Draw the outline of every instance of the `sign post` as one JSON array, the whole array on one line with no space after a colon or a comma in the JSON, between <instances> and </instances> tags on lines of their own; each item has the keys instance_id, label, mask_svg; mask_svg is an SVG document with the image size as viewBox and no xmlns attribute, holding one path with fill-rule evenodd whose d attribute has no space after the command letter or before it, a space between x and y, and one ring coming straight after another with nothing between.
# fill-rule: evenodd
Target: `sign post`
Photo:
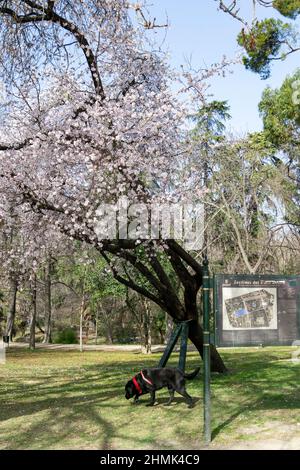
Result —
<instances>
[{"instance_id":1,"label":"sign post","mask_svg":"<svg viewBox=\"0 0 300 470\"><path fill-rule=\"evenodd\" d=\"M203 351L204 373L204 387L203 391L204 403L204 439L206 444L209 444L211 441L211 399L210 382L211 378L210 355L210 285L210 279L209 275L208 260L206 256L203 263Z\"/></svg>"}]
</instances>

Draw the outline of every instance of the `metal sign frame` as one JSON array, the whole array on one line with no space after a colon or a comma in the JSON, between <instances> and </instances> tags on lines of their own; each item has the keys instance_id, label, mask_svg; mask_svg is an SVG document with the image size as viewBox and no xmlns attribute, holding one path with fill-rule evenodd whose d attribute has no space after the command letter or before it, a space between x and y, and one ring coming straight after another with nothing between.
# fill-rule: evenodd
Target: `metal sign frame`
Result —
<instances>
[{"instance_id":1,"label":"metal sign frame","mask_svg":"<svg viewBox=\"0 0 300 470\"><path fill-rule=\"evenodd\" d=\"M276 286L271 283L283 281L288 283L292 287L297 287L296 304L296 318L298 339L300 339L300 275L270 275L264 274L262 275L239 274L234 275L232 274L218 274L212 279L214 311L214 344L219 347L224 347L228 346L222 339L221 330L223 332L221 323L223 314L222 309L220 292L223 285L225 285L225 279L233 282L235 281L239 283L233 286L228 284L229 287L244 287L244 283L249 283L248 287L263 287L266 281L270 282L270 287L278 287L280 284ZM270 345L288 345L291 344L287 341L272 340L267 341L264 340L261 344L266 346ZM242 347L253 346L258 345L258 343L252 342L247 343L243 342L235 341L233 346ZM258 284L249 285L251 281Z\"/></svg>"}]
</instances>

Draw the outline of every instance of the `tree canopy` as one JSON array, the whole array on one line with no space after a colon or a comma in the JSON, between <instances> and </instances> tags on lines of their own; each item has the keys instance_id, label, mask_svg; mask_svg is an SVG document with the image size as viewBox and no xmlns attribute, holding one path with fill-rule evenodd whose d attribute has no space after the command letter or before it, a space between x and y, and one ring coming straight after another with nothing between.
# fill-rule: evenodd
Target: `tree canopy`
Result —
<instances>
[{"instance_id":1,"label":"tree canopy","mask_svg":"<svg viewBox=\"0 0 300 470\"><path fill-rule=\"evenodd\" d=\"M300 47L298 37L298 22L300 11L300 0L276 0L272 1L256 0L245 2L238 0L230 1L214 0L218 2L220 9L242 23L242 28L237 38L237 42L244 50L243 62L246 68L260 75L262 79L268 78L271 73L271 65L274 60L284 60L289 54L300 51ZM268 15L268 18L258 19L259 14L258 9L264 9L263 13ZM288 22L278 17L278 14L292 21ZM252 17L246 12L252 7L253 9ZM243 9L247 7L246 11Z\"/></svg>"}]
</instances>

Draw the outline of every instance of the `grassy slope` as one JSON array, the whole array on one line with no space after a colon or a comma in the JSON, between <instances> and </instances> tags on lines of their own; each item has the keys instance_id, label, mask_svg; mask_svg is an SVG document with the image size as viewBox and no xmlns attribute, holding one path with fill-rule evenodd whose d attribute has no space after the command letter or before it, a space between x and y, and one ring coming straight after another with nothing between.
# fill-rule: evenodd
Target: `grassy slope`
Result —
<instances>
[{"instance_id":1,"label":"grassy slope","mask_svg":"<svg viewBox=\"0 0 300 470\"><path fill-rule=\"evenodd\" d=\"M6 365L0 365L0 449L161 449L190 449L202 447L201 437L202 429L202 375L188 385L188 392L199 400L193 409L189 409L178 395L175 403L169 407L162 406L169 394L164 390L158 392L159 405L152 408L145 407L149 397L144 397L140 405L135 406L124 399L124 383L143 367L156 365L160 354L155 354L149 357L134 353L106 352L46 351L31 352L10 349ZM296 433L300 434L300 364L291 361L291 348L266 348L262 349L239 349L222 351L222 355L231 370L230 374L222 376L213 375L213 447L225 447L236 443L267 438L274 435L283 439L292 439ZM187 362L188 371L194 369L199 362L197 354L191 353ZM171 360L175 366L176 357Z\"/></svg>"}]
</instances>

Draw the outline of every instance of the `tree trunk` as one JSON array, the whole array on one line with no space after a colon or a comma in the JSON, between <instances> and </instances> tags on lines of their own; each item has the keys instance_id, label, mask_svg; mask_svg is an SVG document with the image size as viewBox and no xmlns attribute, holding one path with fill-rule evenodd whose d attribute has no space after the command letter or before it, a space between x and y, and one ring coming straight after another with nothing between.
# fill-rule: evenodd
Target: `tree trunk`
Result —
<instances>
[{"instance_id":1,"label":"tree trunk","mask_svg":"<svg viewBox=\"0 0 300 470\"><path fill-rule=\"evenodd\" d=\"M10 341L12 341L14 323L15 319L16 311L16 304L18 288L18 283L16 279L11 279L11 292L10 305L7 319L6 330L6 336L9 336Z\"/></svg>"},{"instance_id":2,"label":"tree trunk","mask_svg":"<svg viewBox=\"0 0 300 470\"><path fill-rule=\"evenodd\" d=\"M97 345L98 331L98 310L96 311L95 322L95 345Z\"/></svg>"},{"instance_id":3,"label":"tree trunk","mask_svg":"<svg viewBox=\"0 0 300 470\"><path fill-rule=\"evenodd\" d=\"M195 346L203 359L203 329L197 321L190 322L189 334L189 338ZM218 372L223 373L228 371L222 359L214 345L210 344L211 358L211 370L214 372Z\"/></svg>"},{"instance_id":4,"label":"tree trunk","mask_svg":"<svg viewBox=\"0 0 300 470\"><path fill-rule=\"evenodd\" d=\"M109 344L113 344L113 335L111 323L110 318L110 314L107 314L107 313L104 307L100 304L100 311L101 311L105 326L106 330L106 339Z\"/></svg>"},{"instance_id":5,"label":"tree trunk","mask_svg":"<svg viewBox=\"0 0 300 470\"><path fill-rule=\"evenodd\" d=\"M35 349L35 329L36 325L37 309L37 288L36 275L34 275L31 285L31 290L32 306L32 310L30 326L30 330L29 347L31 349Z\"/></svg>"},{"instance_id":6,"label":"tree trunk","mask_svg":"<svg viewBox=\"0 0 300 470\"><path fill-rule=\"evenodd\" d=\"M109 319L106 325L106 332L107 340L109 344L113 344L113 338L111 325Z\"/></svg>"},{"instance_id":7,"label":"tree trunk","mask_svg":"<svg viewBox=\"0 0 300 470\"><path fill-rule=\"evenodd\" d=\"M45 289L44 293L45 317L45 333L44 337L43 342L47 344L52 342L51 331L52 310L51 295L51 279L52 265L51 260L48 260L47 266L45 272Z\"/></svg>"},{"instance_id":8,"label":"tree trunk","mask_svg":"<svg viewBox=\"0 0 300 470\"><path fill-rule=\"evenodd\" d=\"M166 328L165 339L164 343L167 344L170 339L174 327L174 323L172 319L169 315L168 313L165 314Z\"/></svg>"},{"instance_id":9,"label":"tree trunk","mask_svg":"<svg viewBox=\"0 0 300 470\"><path fill-rule=\"evenodd\" d=\"M89 324L90 320L89 318L86 318L84 319L86 324L85 330L86 344L87 344L89 339L90 323Z\"/></svg>"},{"instance_id":10,"label":"tree trunk","mask_svg":"<svg viewBox=\"0 0 300 470\"><path fill-rule=\"evenodd\" d=\"M152 314L151 309L149 305L149 303L147 299L143 299L144 309L144 350L146 354L151 354L152 352L151 347L152 349L152 338L151 334L152 318Z\"/></svg>"},{"instance_id":11,"label":"tree trunk","mask_svg":"<svg viewBox=\"0 0 300 470\"><path fill-rule=\"evenodd\" d=\"M79 334L80 338L80 351L83 352L83 312L81 309L80 316L80 330Z\"/></svg>"},{"instance_id":12,"label":"tree trunk","mask_svg":"<svg viewBox=\"0 0 300 470\"><path fill-rule=\"evenodd\" d=\"M80 335L79 333L80 339L80 351L83 352L83 325L84 315L87 307L86 302L86 296L83 292L82 296L80 310Z\"/></svg>"},{"instance_id":13,"label":"tree trunk","mask_svg":"<svg viewBox=\"0 0 300 470\"><path fill-rule=\"evenodd\" d=\"M37 320L36 321L36 326L40 332L44 335L45 333L45 329L44 331Z\"/></svg>"},{"instance_id":14,"label":"tree trunk","mask_svg":"<svg viewBox=\"0 0 300 470\"><path fill-rule=\"evenodd\" d=\"M159 340L161 345L164 345L165 343L165 333L163 329L161 328L158 330L160 338Z\"/></svg>"}]
</instances>

